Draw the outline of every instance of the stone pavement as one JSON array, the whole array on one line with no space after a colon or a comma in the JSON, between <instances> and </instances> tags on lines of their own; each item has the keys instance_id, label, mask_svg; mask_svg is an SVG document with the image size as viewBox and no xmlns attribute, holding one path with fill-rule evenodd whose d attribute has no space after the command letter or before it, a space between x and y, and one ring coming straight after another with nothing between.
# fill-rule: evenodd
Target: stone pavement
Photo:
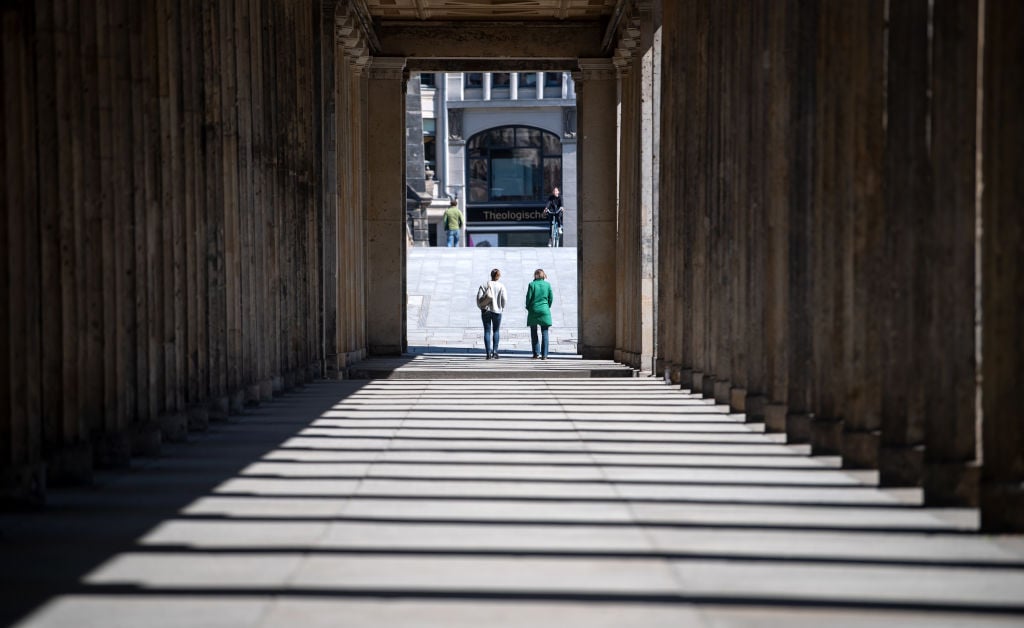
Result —
<instances>
[{"instance_id":1,"label":"stone pavement","mask_svg":"<svg viewBox=\"0 0 1024 628\"><path fill-rule=\"evenodd\" d=\"M538 267L544 269L553 288L555 302L552 308L553 325L550 329L550 354L577 354L578 328L577 283L577 248L523 248L493 247L451 248L409 248L407 271L407 321L409 353L438 352L484 352L480 312L474 302L478 285L488 280L491 268L499 268L510 300L502 319L500 349L504 353L531 353L530 340L524 305L526 288Z\"/></svg>"},{"instance_id":2,"label":"stone pavement","mask_svg":"<svg viewBox=\"0 0 1024 628\"><path fill-rule=\"evenodd\" d=\"M527 627L616 626L1020 626L1024 620L1024 538L978 536L976 511L923 509L919 490L878 490L874 473L840 470L837 458L811 457L806 446L789 444L712 402L648 378L322 381L263 405L186 443L167 446L165 456L124 471L103 473L95 487L53 490L46 512L1 514L0 625L27 614L21 626L346 626Z\"/></svg>"}]
</instances>

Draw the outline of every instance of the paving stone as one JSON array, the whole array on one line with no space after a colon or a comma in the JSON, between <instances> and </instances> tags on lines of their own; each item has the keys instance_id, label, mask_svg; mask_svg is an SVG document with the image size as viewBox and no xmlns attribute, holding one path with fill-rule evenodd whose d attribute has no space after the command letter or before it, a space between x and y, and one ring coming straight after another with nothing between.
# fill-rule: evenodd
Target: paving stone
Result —
<instances>
[{"instance_id":1,"label":"paving stone","mask_svg":"<svg viewBox=\"0 0 1024 628\"><path fill-rule=\"evenodd\" d=\"M652 628L675 628L699 625L700 617L697 611L686 605L654 604L650 605L541 601L535 602L521 601L507 602L472 599L439 600L323 599L304 599L284 596L275 602L261 624L269 627L302 625L308 628L343 626L389 626L396 628L518 628L525 626L540 628L563 628L570 626L593 628L619 628L623 626L642 626Z\"/></svg>"},{"instance_id":2,"label":"paving stone","mask_svg":"<svg viewBox=\"0 0 1024 628\"><path fill-rule=\"evenodd\" d=\"M840 469L838 457L810 457L808 448L752 428L725 408L657 382L637 378L537 380L507 378L499 380L400 380L314 383L293 396L276 400L137 469L99 474L100 486L53 490L52 512L0 515L4 556L18 567L1 573L0 599L8 608L34 600L26 626L211 625L534 626L1019 625L1024 613L1024 540L977 535L977 510L924 508L920 489L878 489L873 474Z\"/></svg>"}]
</instances>

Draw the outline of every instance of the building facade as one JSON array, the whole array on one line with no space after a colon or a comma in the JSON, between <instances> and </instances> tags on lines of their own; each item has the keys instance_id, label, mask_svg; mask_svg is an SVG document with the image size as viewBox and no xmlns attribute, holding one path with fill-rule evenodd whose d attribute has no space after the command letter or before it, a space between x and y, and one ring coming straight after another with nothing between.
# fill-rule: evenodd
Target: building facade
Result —
<instances>
[{"instance_id":1,"label":"building facade","mask_svg":"<svg viewBox=\"0 0 1024 628\"><path fill-rule=\"evenodd\" d=\"M420 73L425 162L428 179L433 179L435 202L429 212L431 245L445 242L440 219L450 197L455 197L466 218L465 246L547 246L550 228L541 213L554 186L560 188L566 212L563 245L576 246L577 202L576 92L569 72L487 72L483 73Z\"/></svg>"}]
</instances>

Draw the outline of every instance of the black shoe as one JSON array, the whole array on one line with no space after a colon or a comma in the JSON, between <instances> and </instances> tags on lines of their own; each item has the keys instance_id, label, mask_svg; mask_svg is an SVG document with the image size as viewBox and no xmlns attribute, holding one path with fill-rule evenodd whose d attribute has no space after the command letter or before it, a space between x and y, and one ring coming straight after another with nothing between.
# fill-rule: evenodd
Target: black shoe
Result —
<instances>
[{"instance_id":1,"label":"black shoe","mask_svg":"<svg viewBox=\"0 0 1024 628\"><path fill-rule=\"evenodd\" d=\"M537 354L534 354L532 357L532 359L538 359L541 357Z\"/></svg>"},{"instance_id":2,"label":"black shoe","mask_svg":"<svg viewBox=\"0 0 1024 628\"><path fill-rule=\"evenodd\" d=\"M497 352L494 352L492 355L493 359L499 359L499 356Z\"/></svg>"},{"instance_id":3,"label":"black shoe","mask_svg":"<svg viewBox=\"0 0 1024 628\"><path fill-rule=\"evenodd\" d=\"M489 360L493 357L492 356L489 352L486 356L486 359Z\"/></svg>"}]
</instances>

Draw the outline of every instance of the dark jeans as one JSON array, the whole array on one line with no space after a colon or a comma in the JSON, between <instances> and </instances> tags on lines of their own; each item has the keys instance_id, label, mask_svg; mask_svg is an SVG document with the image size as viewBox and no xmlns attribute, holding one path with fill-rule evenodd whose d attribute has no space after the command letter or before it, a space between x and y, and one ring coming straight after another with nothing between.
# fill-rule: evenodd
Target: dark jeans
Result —
<instances>
[{"instance_id":1,"label":"dark jeans","mask_svg":"<svg viewBox=\"0 0 1024 628\"><path fill-rule=\"evenodd\" d=\"M482 310L481 314L484 331L484 338L485 350L488 356L492 353L497 354L500 337L499 329L502 315L491 311ZM492 340L492 327L493 329L493 343Z\"/></svg>"},{"instance_id":2,"label":"dark jeans","mask_svg":"<svg viewBox=\"0 0 1024 628\"><path fill-rule=\"evenodd\" d=\"M530 327L532 346L534 355L539 355L546 358L548 354L549 342L549 326L539 325L531 325ZM538 326L541 331L541 340L538 342Z\"/></svg>"}]
</instances>

